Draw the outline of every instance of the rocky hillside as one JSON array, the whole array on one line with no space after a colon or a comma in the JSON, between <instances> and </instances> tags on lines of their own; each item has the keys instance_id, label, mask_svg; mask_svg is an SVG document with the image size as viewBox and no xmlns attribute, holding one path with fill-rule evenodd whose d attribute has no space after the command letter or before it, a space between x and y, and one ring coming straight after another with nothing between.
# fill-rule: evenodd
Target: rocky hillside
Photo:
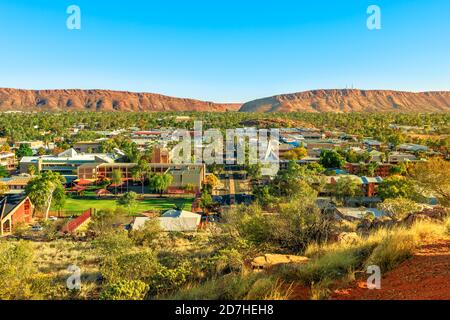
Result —
<instances>
[{"instance_id":1,"label":"rocky hillside","mask_svg":"<svg viewBox=\"0 0 450 320\"><path fill-rule=\"evenodd\" d=\"M303 112L387 112L391 111L406 112L450 112L450 91L438 92L426 92L418 93L384 90L365 90L343 89L341 90L318 90L289 94L284 94L252 101L243 104L240 111L245 112L290 112L294 111Z\"/></svg>"},{"instance_id":2,"label":"rocky hillside","mask_svg":"<svg viewBox=\"0 0 450 320\"><path fill-rule=\"evenodd\" d=\"M104 90L32 90L4 89L0 88L0 111L16 110L25 111L36 111L40 110L59 111L80 111L84 110L91 111L112 111L116 110L121 111L216 111L221 112L229 110L238 110L241 104L224 104L201 101L200 100L176 98L157 94L125 92Z\"/></svg>"}]
</instances>

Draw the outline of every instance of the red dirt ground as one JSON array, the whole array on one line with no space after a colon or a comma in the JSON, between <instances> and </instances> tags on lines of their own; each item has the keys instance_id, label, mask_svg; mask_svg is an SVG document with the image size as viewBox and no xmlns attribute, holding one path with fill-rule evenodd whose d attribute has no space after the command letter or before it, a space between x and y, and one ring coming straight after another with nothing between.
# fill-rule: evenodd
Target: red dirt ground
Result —
<instances>
[{"instance_id":1,"label":"red dirt ground","mask_svg":"<svg viewBox=\"0 0 450 320\"><path fill-rule=\"evenodd\" d=\"M380 290L368 290L365 281L359 281L352 287L343 289L335 290L331 297L334 300L450 300L450 237L430 243L425 243L419 247L413 257L405 261L396 268L388 273L382 278Z\"/></svg>"}]
</instances>

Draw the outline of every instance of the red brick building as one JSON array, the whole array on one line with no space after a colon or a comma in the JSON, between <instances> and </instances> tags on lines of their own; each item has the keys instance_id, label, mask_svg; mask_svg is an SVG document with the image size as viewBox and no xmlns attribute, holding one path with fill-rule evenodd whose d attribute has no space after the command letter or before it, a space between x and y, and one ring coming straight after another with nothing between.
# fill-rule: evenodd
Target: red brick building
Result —
<instances>
[{"instance_id":1,"label":"red brick building","mask_svg":"<svg viewBox=\"0 0 450 320\"><path fill-rule=\"evenodd\" d=\"M15 226L20 223L31 223L34 208L29 198L22 195L10 195L0 199L0 236L11 234L14 230Z\"/></svg>"},{"instance_id":2,"label":"red brick building","mask_svg":"<svg viewBox=\"0 0 450 320\"><path fill-rule=\"evenodd\" d=\"M365 174L364 170L364 166L368 164L352 163L346 163L345 168L346 171L350 174L356 175L360 175ZM386 163L381 163L375 168L374 175L375 176L379 176L384 178L388 176L389 176L390 169L392 166L392 164Z\"/></svg>"}]
</instances>

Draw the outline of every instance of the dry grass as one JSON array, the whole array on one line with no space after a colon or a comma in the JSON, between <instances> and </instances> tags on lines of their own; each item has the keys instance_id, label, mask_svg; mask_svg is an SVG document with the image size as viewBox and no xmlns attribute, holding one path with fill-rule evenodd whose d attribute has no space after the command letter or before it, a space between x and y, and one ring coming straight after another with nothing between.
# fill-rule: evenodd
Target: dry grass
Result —
<instances>
[{"instance_id":1,"label":"dry grass","mask_svg":"<svg viewBox=\"0 0 450 320\"><path fill-rule=\"evenodd\" d=\"M435 239L441 239L449 234L450 218L443 223L419 222L409 227L399 227L392 229L380 229L366 237L360 237L358 241L352 244L334 243L323 245L312 244L307 247L305 255L311 258L311 262L301 266L285 266L277 270L282 277L290 281L298 281L307 286L311 286L312 299L325 299L329 293L329 288L337 281L348 282L355 278L355 272L363 272L368 265L378 265L384 273L390 270L413 255L414 251L421 243Z\"/></svg>"},{"instance_id":2,"label":"dry grass","mask_svg":"<svg viewBox=\"0 0 450 320\"><path fill-rule=\"evenodd\" d=\"M215 278L199 284L189 284L174 294L165 298L173 300L288 300L293 291L292 285L288 285L283 281L278 278L270 276L264 273L239 273L237 274L229 274L219 278Z\"/></svg>"},{"instance_id":3,"label":"dry grass","mask_svg":"<svg viewBox=\"0 0 450 320\"><path fill-rule=\"evenodd\" d=\"M32 242L35 254L35 263L40 273L52 276L56 284L62 287L66 287L66 281L73 274L67 269L73 265L81 268L81 290L73 297L79 299L86 299L95 298L99 290L98 281L100 275L98 267L98 259L94 254L89 243L60 239L50 242ZM70 297L74 294L66 292Z\"/></svg>"}]
</instances>

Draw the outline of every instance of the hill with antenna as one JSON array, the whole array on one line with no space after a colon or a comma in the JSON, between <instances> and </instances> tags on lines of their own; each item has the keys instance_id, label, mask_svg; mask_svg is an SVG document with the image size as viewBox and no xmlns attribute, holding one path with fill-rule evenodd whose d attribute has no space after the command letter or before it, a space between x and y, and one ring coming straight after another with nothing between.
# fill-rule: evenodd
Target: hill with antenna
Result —
<instances>
[{"instance_id":1,"label":"hill with antenna","mask_svg":"<svg viewBox=\"0 0 450 320\"><path fill-rule=\"evenodd\" d=\"M315 90L289 94L283 94L251 101L243 104L239 111L243 112L353 112L450 112L450 91L422 92L418 93L401 91L383 90L334 89L328 90Z\"/></svg>"}]
</instances>

